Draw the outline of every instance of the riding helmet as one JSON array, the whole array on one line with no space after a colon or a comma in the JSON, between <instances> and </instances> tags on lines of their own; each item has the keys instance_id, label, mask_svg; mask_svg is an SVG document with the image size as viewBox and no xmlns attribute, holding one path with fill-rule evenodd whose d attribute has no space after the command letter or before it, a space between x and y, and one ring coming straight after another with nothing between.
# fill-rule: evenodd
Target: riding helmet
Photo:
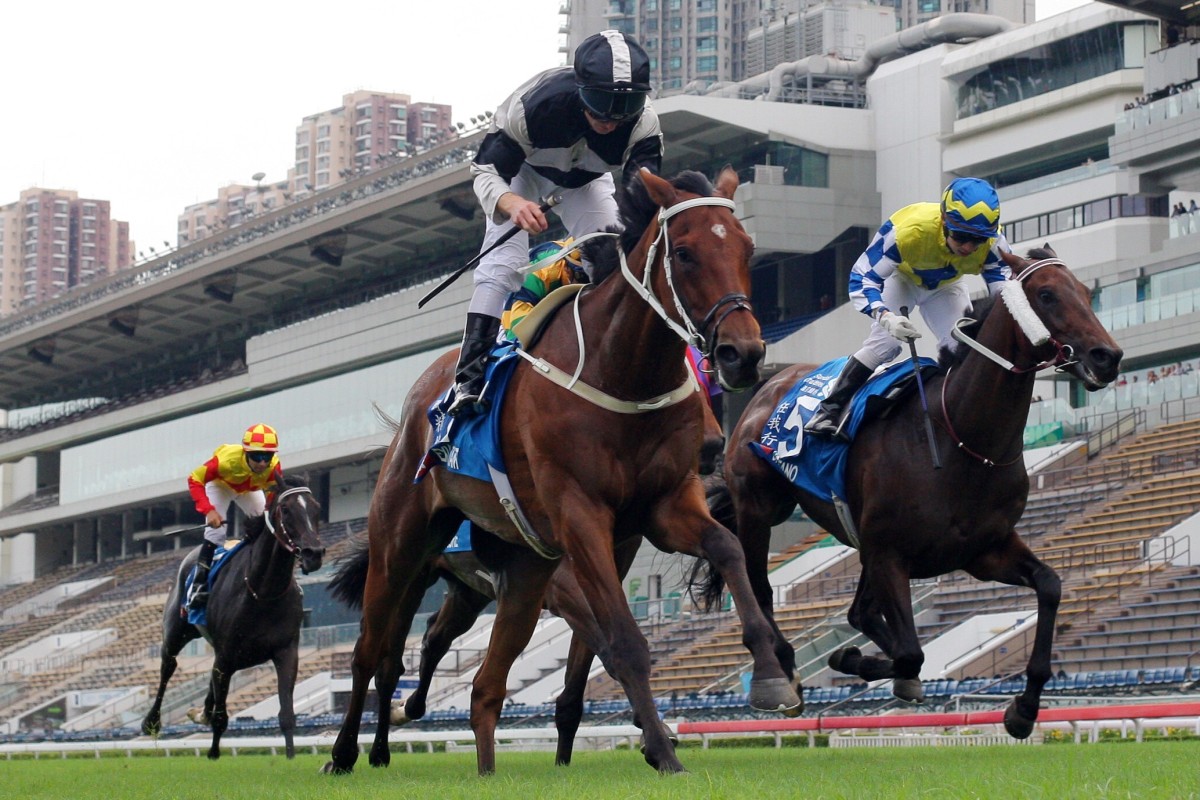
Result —
<instances>
[{"instance_id":1,"label":"riding helmet","mask_svg":"<svg viewBox=\"0 0 1200 800\"><path fill-rule=\"evenodd\" d=\"M275 429L268 425L260 423L247 428L242 440L243 450L247 452L278 452L278 437Z\"/></svg>"},{"instance_id":2,"label":"riding helmet","mask_svg":"<svg viewBox=\"0 0 1200 800\"><path fill-rule=\"evenodd\" d=\"M977 237L993 238L997 235L1000 213L999 199L995 190L987 180L975 178L958 178L950 183L943 192L941 203L941 210L944 224L949 230Z\"/></svg>"},{"instance_id":3,"label":"riding helmet","mask_svg":"<svg viewBox=\"0 0 1200 800\"><path fill-rule=\"evenodd\" d=\"M574 55L574 69L581 99L593 116L606 121L618 122L636 118L641 112L650 89L650 62L647 54L634 38L616 30L606 30L585 39L577 48Z\"/></svg>"}]
</instances>

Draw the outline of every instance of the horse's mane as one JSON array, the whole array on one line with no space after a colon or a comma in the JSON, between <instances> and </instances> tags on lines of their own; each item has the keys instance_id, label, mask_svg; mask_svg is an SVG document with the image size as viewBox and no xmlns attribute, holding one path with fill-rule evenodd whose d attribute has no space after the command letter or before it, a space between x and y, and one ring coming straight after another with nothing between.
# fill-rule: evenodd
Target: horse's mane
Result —
<instances>
[{"instance_id":1,"label":"horse's mane","mask_svg":"<svg viewBox=\"0 0 1200 800\"><path fill-rule=\"evenodd\" d=\"M650 197L642 180L638 177L625 183L616 196L622 228L607 228L609 232L619 233L619 237L603 237L584 244L582 248L585 258L593 267L592 282L598 284L619 268L618 243L622 252L628 254L634 249L660 208ZM713 196L714 189L709 179L700 172L689 170L680 173L667 181L676 189L701 196Z\"/></svg>"},{"instance_id":2,"label":"horse's mane","mask_svg":"<svg viewBox=\"0 0 1200 800\"><path fill-rule=\"evenodd\" d=\"M978 330L998 301L998 296L990 295L972 304L973 308L965 317L972 320L972 324L964 327L968 334ZM939 353L939 366L943 371L961 363L972 350L967 346L956 342L953 348L940 348ZM1047 246L1031 248L1027 253L1027 258L1034 261L1057 257L1054 251Z\"/></svg>"},{"instance_id":3,"label":"horse's mane","mask_svg":"<svg viewBox=\"0 0 1200 800\"><path fill-rule=\"evenodd\" d=\"M245 518L244 537L247 543L251 542L266 529L266 514ZM277 487L276 496L284 490L309 486L307 481L298 476L284 475L282 485Z\"/></svg>"}]
</instances>

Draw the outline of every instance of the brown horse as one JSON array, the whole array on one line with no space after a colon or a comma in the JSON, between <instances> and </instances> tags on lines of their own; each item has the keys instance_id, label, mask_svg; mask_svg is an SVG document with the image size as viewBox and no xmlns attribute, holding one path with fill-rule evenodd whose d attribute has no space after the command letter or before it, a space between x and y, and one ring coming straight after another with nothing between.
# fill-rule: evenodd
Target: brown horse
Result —
<instances>
[{"instance_id":1,"label":"brown horse","mask_svg":"<svg viewBox=\"0 0 1200 800\"><path fill-rule=\"evenodd\" d=\"M473 550L443 553L435 562L432 580L445 579L447 589L442 605L430 616L422 639L417 688L410 693L402 705L390 707L390 724L399 726L425 717L434 673L456 638L469 631L485 608L497 598L496 586L507 579L506 569L508 558L516 547L489 535L476 534ZM555 764L563 766L570 765L575 737L584 712L586 687L594 655L604 647L604 638L568 563L561 562L545 588L544 608L567 621L572 630L563 690L556 702L555 721L558 737ZM331 583L333 595L352 607L360 607L369 553L364 547L351 554ZM623 579L634 559L642 541L639 536L620 542L614 551L618 573ZM388 704L381 697L380 714L389 712Z\"/></svg>"},{"instance_id":2,"label":"brown horse","mask_svg":"<svg viewBox=\"0 0 1200 800\"><path fill-rule=\"evenodd\" d=\"M1005 711L1006 730L1018 739L1031 733L1043 687L1051 677L1051 647L1062 586L1056 573L1033 555L1015 530L1026 503L1029 481L1022 458L1024 429L1037 371L1052 366L1075 375L1090 392L1104 387L1116 377L1123 352L1093 314L1088 290L1047 247L1008 261L1018 282L1005 289L1005 302L981 302L975 311L977 349L961 343L955 353L942 353L942 372L927 381L925 393L945 468L935 471L925 437L920 394L913 393L886 416L865 423L851 444L846 465L846 500L857 535L847 530L833 503L797 488L747 445L758 439L781 399L803 377L804 367L786 369L767 382L746 409L727 445L725 477L759 604L770 617L772 596L766 570L770 532L799 504L808 515L844 543L858 547L862 570L848 622L876 643L885 656L864 656L854 647L840 649L829 659L831 668L869 680L893 678L893 694L910 702L924 699L919 674L924 658L914 626L909 581L963 570L979 580L1032 587L1037 594L1038 614L1025 691Z\"/></svg>"},{"instance_id":3,"label":"brown horse","mask_svg":"<svg viewBox=\"0 0 1200 800\"><path fill-rule=\"evenodd\" d=\"M195 563L196 549L184 559L163 611L160 681L155 698L141 726L143 734L156 735L161 728L160 711L167 683L177 667L176 657L184 645L202 635L213 646L214 656L210 685L199 722L210 724L213 734L208 759L219 759L219 742L228 724L226 700L233 673L271 660L274 665L278 681L279 719L288 758L293 758L295 719L292 694L297 676L300 629L303 616L302 593L293 575L298 561L305 575L321 568L325 550L319 539L320 506L305 483L289 475L264 515L247 519L245 543L216 574L207 608L206 625L192 625L180 613L180 598L184 597L185 581Z\"/></svg>"},{"instance_id":4,"label":"brown horse","mask_svg":"<svg viewBox=\"0 0 1200 800\"><path fill-rule=\"evenodd\" d=\"M439 468L415 485L412 479L432 441L425 411L451 383L456 353L443 354L417 381L406 399L401 426L386 455L368 516L369 562L360 635L352 661L352 688L344 721L325 772L349 772L358 758L358 731L371 675L381 697L391 697L401 672L405 641L435 561L464 517L509 543L529 544L508 561L488 652L473 682L471 713L480 774L495 772L494 732L505 697L508 669L529 640L542 605L544 589L561 556L567 556L604 640L599 655L623 685L636 715L647 721L658 716L649 687L650 652L623 595L613 549L628 537L642 535L665 552L681 552L709 559L733 591L754 665L751 701L756 708L793 709L801 703L775 655L775 632L754 600L737 538L711 518L697 469L704 422L701 399L684 365L685 341L701 343L725 388L744 389L755 384L764 350L760 329L747 301L752 242L732 212L737 175L727 167L714 187L698 173L684 173L669 182L645 171L618 197L625 229L608 254L620 262L620 272L583 290L571 313L556 314L529 353L539 363L514 370L500 415L503 456L515 497L529 525L517 529L492 485ZM664 773L684 769L661 726L647 725L645 760ZM377 767L389 763L387 715L382 713L368 760ZM579 371L571 390L546 378L550 368ZM598 265L604 253L588 255Z\"/></svg>"}]
</instances>

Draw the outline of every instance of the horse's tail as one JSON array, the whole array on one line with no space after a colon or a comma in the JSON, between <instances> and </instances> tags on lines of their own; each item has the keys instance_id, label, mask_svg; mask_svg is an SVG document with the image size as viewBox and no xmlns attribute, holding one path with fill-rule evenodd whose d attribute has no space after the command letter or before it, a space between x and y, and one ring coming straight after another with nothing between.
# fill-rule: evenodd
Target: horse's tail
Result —
<instances>
[{"instance_id":1,"label":"horse's tail","mask_svg":"<svg viewBox=\"0 0 1200 800\"><path fill-rule=\"evenodd\" d=\"M725 586L722 576L707 559L696 559L687 582L687 592L694 602L706 611L710 611L718 607L722 599ZM731 495L720 471L703 478L706 494L706 499L710 513L716 521L736 534L736 520Z\"/></svg>"},{"instance_id":2,"label":"horse's tail","mask_svg":"<svg viewBox=\"0 0 1200 800\"><path fill-rule=\"evenodd\" d=\"M362 609L369 562L369 551L368 542L365 538L354 544L352 551L339 560L336 575L329 581L329 591L334 598L351 609Z\"/></svg>"}]
</instances>

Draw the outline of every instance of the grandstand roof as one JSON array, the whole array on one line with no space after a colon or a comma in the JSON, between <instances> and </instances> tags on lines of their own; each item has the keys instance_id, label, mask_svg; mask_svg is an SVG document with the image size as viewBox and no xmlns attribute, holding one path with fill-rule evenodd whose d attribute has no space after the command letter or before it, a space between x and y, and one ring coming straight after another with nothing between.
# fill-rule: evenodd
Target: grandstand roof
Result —
<instances>
[{"instance_id":1,"label":"grandstand roof","mask_svg":"<svg viewBox=\"0 0 1200 800\"><path fill-rule=\"evenodd\" d=\"M481 216L472 188L467 164L482 135L478 132L260 216L226 232L192 243L139 267L75 289L58 299L0 319L0 407L9 409L91 397L121 397L169 380L173 372L242 357L246 339L301 317L360 302L368 296L450 272L475 254L482 231ZM766 133L683 111L663 116L663 127L676 164L743 148L748 141L766 139ZM345 233L343 258L322 260L314 251L339 233Z\"/></svg>"},{"instance_id":2,"label":"grandstand roof","mask_svg":"<svg viewBox=\"0 0 1200 800\"><path fill-rule=\"evenodd\" d=\"M1179 25L1200 25L1200 5L1192 0L1101 0L1105 3L1159 18L1167 22Z\"/></svg>"}]
</instances>

